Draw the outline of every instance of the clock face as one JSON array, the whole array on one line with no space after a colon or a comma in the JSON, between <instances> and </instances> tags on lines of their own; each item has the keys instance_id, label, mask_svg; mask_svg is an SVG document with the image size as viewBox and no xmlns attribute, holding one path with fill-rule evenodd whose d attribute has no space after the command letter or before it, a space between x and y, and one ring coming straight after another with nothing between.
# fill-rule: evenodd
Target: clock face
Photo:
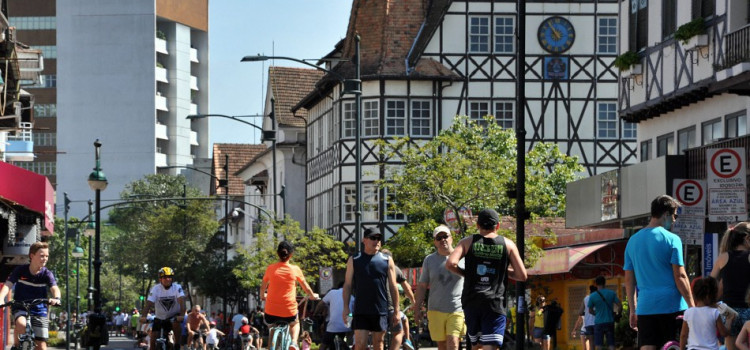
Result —
<instances>
[{"instance_id":1,"label":"clock face","mask_svg":"<svg viewBox=\"0 0 750 350\"><path fill-rule=\"evenodd\" d=\"M557 16L548 18L542 22L538 30L538 40L543 49L553 54L565 52L570 49L575 39L575 31L570 21L562 17Z\"/></svg>"}]
</instances>

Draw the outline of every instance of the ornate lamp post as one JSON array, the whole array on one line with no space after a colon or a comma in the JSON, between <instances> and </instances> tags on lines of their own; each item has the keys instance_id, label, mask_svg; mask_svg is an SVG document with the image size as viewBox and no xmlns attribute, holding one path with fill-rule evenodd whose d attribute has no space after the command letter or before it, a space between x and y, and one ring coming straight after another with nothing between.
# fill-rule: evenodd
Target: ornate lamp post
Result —
<instances>
[{"instance_id":1,"label":"ornate lamp post","mask_svg":"<svg viewBox=\"0 0 750 350\"><path fill-rule=\"evenodd\" d=\"M91 311L91 305L93 298L92 273L92 267L93 245L91 241L95 234L95 229L93 211L94 202L90 200L88 201L89 211L89 220L84 231L84 236L88 237L89 241L88 248L89 252L88 257L88 276L87 299L87 311Z\"/></svg>"},{"instance_id":2,"label":"ornate lamp post","mask_svg":"<svg viewBox=\"0 0 750 350\"><path fill-rule=\"evenodd\" d=\"M90 187L95 193L95 228L94 267L94 312L99 313L102 311L101 298L100 271L101 266L100 253L101 219L100 211L101 203L101 191L105 190L108 184L106 176L101 170L100 157L101 144L98 139L94 142L95 152L95 167L93 172L88 176L88 183Z\"/></svg>"}]
</instances>

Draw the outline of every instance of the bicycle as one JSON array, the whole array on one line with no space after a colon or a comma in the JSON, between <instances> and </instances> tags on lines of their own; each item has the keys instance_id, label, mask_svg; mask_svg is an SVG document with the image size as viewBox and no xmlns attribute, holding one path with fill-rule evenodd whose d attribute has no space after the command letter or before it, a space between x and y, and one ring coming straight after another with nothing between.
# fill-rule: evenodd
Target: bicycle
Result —
<instances>
[{"instance_id":1,"label":"bicycle","mask_svg":"<svg viewBox=\"0 0 750 350\"><path fill-rule=\"evenodd\" d=\"M679 339L683 321L683 315L678 315L675 320L675 326L676 332L674 340L671 340L665 343L661 348L661 350L680 350L680 344Z\"/></svg>"},{"instance_id":2,"label":"bicycle","mask_svg":"<svg viewBox=\"0 0 750 350\"><path fill-rule=\"evenodd\" d=\"M165 336L164 331L164 325L168 323L171 327L175 321L175 317L172 317L166 320L160 320L162 323L159 333L159 337L155 339L156 346L156 350L172 350L174 346L174 333L172 329Z\"/></svg>"},{"instance_id":3,"label":"bicycle","mask_svg":"<svg viewBox=\"0 0 750 350\"><path fill-rule=\"evenodd\" d=\"M194 334L190 343L187 344L187 349L190 350L202 350L203 348L203 344L205 340L206 332L202 330L197 330L199 331L194 331Z\"/></svg>"},{"instance_id":4,"label":"bicycle","mask_svg":"<svg viewBox=\"0 0 750 350\"><path fill-rule=\"evenodd\" d=\"M43 299L35 299L24 301L18 301L12 300L5 304L0 305L0 308L11 306L16 306L25 310L27 316L25 333L18 335L20 350L34 350L35 346L34 342L35 334L32 325L30 309L34 306L45 303L48 304L48 299Z\"/></svg>"},{"instance_id":5,"label":"bicycle","mask_svg":"<svg viewBox=\"0 0 750 350\"><path fill-rule=\"evenodd\" d=\"M292 344L292 339L289 333L289 324L286 322L280 321L273 324L269 327L269 331L271 335L269 339L269 350L288 350Z\"/></svg>"}]
</instances>

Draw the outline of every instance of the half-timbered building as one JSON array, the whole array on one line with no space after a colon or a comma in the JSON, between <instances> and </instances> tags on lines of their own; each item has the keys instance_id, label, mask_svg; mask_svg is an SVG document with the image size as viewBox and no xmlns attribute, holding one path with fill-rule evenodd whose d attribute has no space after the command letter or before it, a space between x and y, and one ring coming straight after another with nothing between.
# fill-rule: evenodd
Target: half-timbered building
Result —
<instances>
[{"instance_id":1,"label":"half-timbered building","mask_svg":"<svg viewBox=\"0 0 750 350\"><path fill-rule=\"evenodd\" d=\"M398 159L380 159L375 140L406 136L415 140L429 139L448 126L456 115L467 115L475 120L491 114L502 127L514 128L516 111L516 10L516 1L389 0L385 1L354 1L346 36L326 58L331 59L329 68L347 78L353 77L355 68L349 60L354 54L354 38L357 33L361 38L362 101L361 105L362 225L366 227L378 225L388 238L408 219L403 214L390 210L393 194L378 189L373 181L385 177L385 172L398 166ZM526 1L526 31L523 35L526 45L526 130L529 150L536 142L554 142L567 154L578 156L587 176L614 169L636 160L636 126L617 117L618 73L612 64L618 53L619 16L617 1L590 0L586 1ZM341 93L343 85L329 73L295 108L309 109L307 129L307 225L326 228L343 241L354 240L355 204L355 131L356 113L354 96Z\"/></svg>"}]
</instances>

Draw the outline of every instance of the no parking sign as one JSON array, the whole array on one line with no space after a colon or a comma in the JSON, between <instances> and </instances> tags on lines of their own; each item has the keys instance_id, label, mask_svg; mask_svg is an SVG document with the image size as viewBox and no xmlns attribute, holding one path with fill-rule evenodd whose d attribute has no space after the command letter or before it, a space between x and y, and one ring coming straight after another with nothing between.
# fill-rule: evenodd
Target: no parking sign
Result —
<instances>
[{"instance_id":1,"label":"no parking sign","mask_svg":"<svg viewBox=\"0 0 750 350\"><path fill-rule=\"evenodd\" d=\"M673 179L674 197L683 204L679 209L679 218L674 224L672 231L680 236L686 244L698 244L702 243L705 226L705 215L706 211L705 198L705 181L701 180L687 179Z\"/></svg>"},{"instance_id":2,"label":"no parking sign","mask_svg":"<svg viewBox=\"0 0 750 350\"><path fill-rule=\"evenodd\" d=\"M708 149L706 153L707 169L707 181L709 205L708 212L710 222L734 222L747 220L746 185L746 160L744 148L720 148L718 149Z\"/></svg>"}]
</instances>

